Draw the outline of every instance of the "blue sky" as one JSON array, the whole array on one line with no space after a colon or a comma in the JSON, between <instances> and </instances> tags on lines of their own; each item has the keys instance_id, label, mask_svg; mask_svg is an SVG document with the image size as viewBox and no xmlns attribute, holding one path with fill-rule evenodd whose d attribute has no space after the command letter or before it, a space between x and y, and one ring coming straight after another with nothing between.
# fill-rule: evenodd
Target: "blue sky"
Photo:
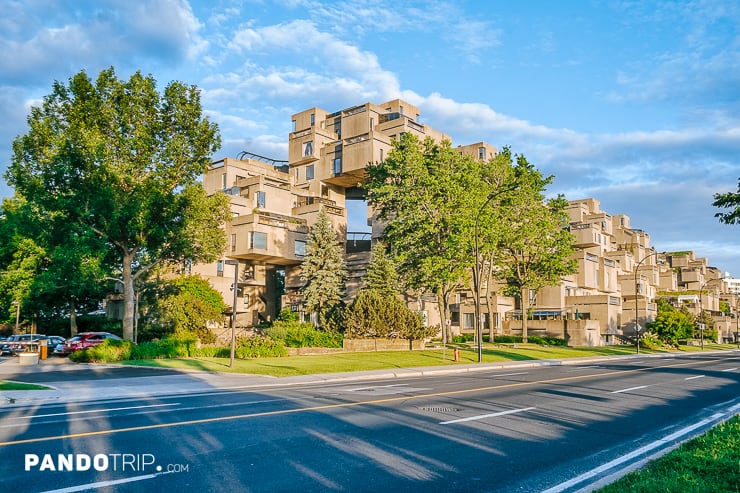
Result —
<instances>
[{"instance_id":1,"label":"blue sky","mask_svg":"<svg viewBox=\"0 0 740 493\"><path fill-rule=\"evenodd\" d=\"M84 68L93 78L102 69L113 65L122 79L136 70L155 76L162 88L173 79L200 86L206 114L220 126L224 146L214 158L233 156L243 149L279 159L287 159L287 136L291 129L291 114L316 105L331 112L366 101L379 103L399 96L421 108L421 121L452 136L454 145L485 141L499 147L507 145L556 180L549 193L563 193L569 199L597 197L606 213L630 215L633 227L648 231L657 250L693 250L711 264L740 278L740 257L737 250L740 227L718 224L711 203L715 192L736 191L740 170L740 1L587 1L437 1L191 0L0 0L0 172L10 163L12 139L25 132L28 109L50 91L54 80L64 81ZM12 190L0 181L0 196L12 196Z\"/></svg>"}]
</instances>

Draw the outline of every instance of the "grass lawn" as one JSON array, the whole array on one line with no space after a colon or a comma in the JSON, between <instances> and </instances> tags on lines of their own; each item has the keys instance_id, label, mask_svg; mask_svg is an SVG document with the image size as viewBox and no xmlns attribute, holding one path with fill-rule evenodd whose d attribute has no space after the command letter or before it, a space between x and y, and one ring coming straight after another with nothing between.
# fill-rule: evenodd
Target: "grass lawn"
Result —
<instances>
[{"instance_id":1,"label":"grass lawn","mask_svg":"<svg viewBox=\"0 0 740 493\"><path fill-rule=\"evenodd\" d=\"M401 351L345 353L283 357L279 358L236 359L233 368L229 368L229 358L186 358L126 361L121 364L221 372L233 372L266 375L281 377L326 373L433 366L448 366L473 363L477 362L477 352L472 346L458 345L451 345L444 349L432 349L421 351ZM517 361L635 354L635 348L631 346L585 347L576 348L553 346L544 347L536 344L485 344L483 348L483 362ZM719 345L705 345L705 350L718 349L731 349L735 346ZM453 362L454 347L460 347L460 362ZM655 351L640 349L645 354L668 351Z\"/></svg>"},{"instance_id":2,"label":"grass lawn","mask_svg":"<svg viewBox=\"0 0 740 493\"><path fill-rule=\"evenodd\" d=\"M16 382L4 381L0 381L0 391L21 390L50 390L50 388L45 386L39 385L22 383Z\"/></svg>"},{"instance_id":3,"label":"grass lawn","mask_svg":"<svg viewBox=\"0 0 740 493\"><path fill-rule=\"evenodd\" d=\"M654 492L708 493L717 492L736 492L740 490L740 417L736 417L714 428L703 435L681 445L674 451L650 463L642 469L629 474L599 491L599 493Z\"/></svg>"}]
</instances>

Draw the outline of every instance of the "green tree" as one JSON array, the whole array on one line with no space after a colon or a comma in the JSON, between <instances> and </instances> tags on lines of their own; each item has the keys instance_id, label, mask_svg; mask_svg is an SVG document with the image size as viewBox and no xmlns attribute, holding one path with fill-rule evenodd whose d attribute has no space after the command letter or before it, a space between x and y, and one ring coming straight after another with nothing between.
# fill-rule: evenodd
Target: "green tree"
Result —
<instances>
[{"instance_id":1,"label":"green tree","mask_svg":"<svg viewBox=\"0 0 740 493\"><path fill-rule=\"evenodd\" d=\"M738 191L736 192L718 193L714 194L714 199L713 206L720 209L730 209L726 212L719 212L715 214L715 217L719 218L720 222L727 224L736 224L740 223L740 178L738 181Z\"/></svg>"},{"instance_id":2,"label":"green tree","mask_svg":"<svg viewBox=\"0 0 740 493\"><path fill-rule=\"evenodd\" d=\"M668 309L662 309L659 303L658 312L655 321L647 323L647 331L654 333L663 341L669 344L677 345L679 341L691 338L694 329L694 325L691 317L685 313L672 308Z\"/></svg>"},{"instance_id":3,"label":"green tree","mask_svg":"<svg viewBox=\"0 0 740 493\"><path fill-rule=\"evenodd\" d=\"M514 170L518 187L516 193L510 195L498 212L507 215L508 219L502 226L498 249L494 253L493 261L496 266L496 275L508 285L507 291L520 298L522 311L522 340L528 342L527 325L531 300L542 287L559 285L564 277L577 271L576 261L570 257L574 254L573 237L568 229L569 219L567 213L568 201L561 196L546 201L544 197L545 188L552 182L553 177L544 177L520 154Z\"/></svg>"},{"instance_id":4,"label":"green tree","mask_svg":"<svg viewBox=\"0 0 740 493\"><path fill-rule=\"evenodd\" d=\"M317 312L319 316L319 326L325 328L329 314L341 304L345 291L345 282L347 273L341 245L323 206L318 215L317 221L311 228L309 232L305 256L301 268L301 280L306 281L303 289L304 303L306 310L310 312Z\"/></svg>"},{"instance_id":5,"label":"green tree","mask_svg":"<svg viewBox=\"0 0 740 493\"><path fill-rule=\"evenodd\" d=\"M468 197L470 190L466 186L473 160L452 148L449 140L437 144L429 137L422 142L412 134L406 133L393 143L393 148L385 160L368 166L368 178L364 185L368 192L368 201L376 210L380 219L386 222L383 240L390 248L405 286L409 289L434 293L437 297L441 320L448 319L450 296L464 285L472 262L469 248L470 222L463 219L463 213L469 211ZM442 326L443 341L447 340L446 326Z\"/></svg>"},{"instance_id":6,"label":"green tree","mask_svg":"<svg viewBox=\"0 0 740 493\"><path fill-rule=\"evenodd\" d=\"M211 155L221 145L217 127L202 115L199 89L172 81L160 95L153 78L137 72L127 80L119 80L111 67L101 72L94 83L83 71L72 77L67 85L57 81L41 106L32 108L28 118L29 132L13 141L13 159L5 177L19 196L29 202L39 214L55 217L57 226L65 225L96 234L115 257L117 266L110 276L122 279L124 300L123 336L132 340L135 284L143 280L155 265L188 259L195 262L213 260L224 251L225 239L220 227L228 218L228 199L221 194L207 197L197 181L209 164ZM59 234L55 238L65 238L69 235Z\"/></svg>"},{"instance_id":7,"label":"green tree","mask_svg":"<svg viewBox=\"0 0 740 493\"><path fill-rule=\"evenodd\" d=\"M714 326L714 320L711 314L708 310L702 310L700 314L695 317L695 330L694 337L697 338L708 340L716 341L718 336L717 330ZM700 330L702 325L704 326L704 331Z\"/></svg>"},{"instance_id":8,"label":"green tree","mask_svg":"<svg viewBox=\"0 0 740 493\"><path fill-rule=\"evenodd\" d=\"M404 302L396 295L382 292L372 289L362 289L347 310L345 319L346 327L345 337L400 338L411 340L419 340L432 335L436 328L429 328L424 326L421 315L410 310Z\"/></svg>"},{"instance_id":9,"label":"green tree","mask_svg":"<svg viewBox=\"0 0 740 493\"><path fill-rule=\"evenodd\" d=\"M377 241L371 251L371 258L364 279L364 284L363 289L372 289L386 295L396 295L400 294L401 286L400 279L394 263L386 251L386 245L381 241Z\"/></svg>"},{"instance_id":10,"label":"green tree","mask_svg":"<svg viewBox=\"0 0 740 493\"><path fill-rule=\"evenodd\" d=\"M208 326L220 323L226 306L219 292L212 288L208 281L196 276L191 275L179 278L167 283L164 296L159 299L155 311L157 321L163 331L159 336L170 334L191 334L197 337L205 344L215 342L216 336Z\"/></svg>"}]
</instances>

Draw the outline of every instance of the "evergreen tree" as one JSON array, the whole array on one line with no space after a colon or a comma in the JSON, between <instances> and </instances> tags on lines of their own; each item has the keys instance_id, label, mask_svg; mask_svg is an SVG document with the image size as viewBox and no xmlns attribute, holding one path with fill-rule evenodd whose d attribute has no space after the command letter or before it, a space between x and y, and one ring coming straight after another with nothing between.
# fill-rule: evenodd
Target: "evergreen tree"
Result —
<instances>
[{"instance_id":1,"label":"evergreen tree","mask_svg":"<svg viewBox=\"0 0 740 493\"><path fill-rule=\"evenodd\" d=\"M385 295L399 295L401 283L395 265L390 257L387 253L385 244L379 240L373 247L371 253L371 259L365 276L363 289L371 289Z\"/></svg>"},{"instance_id":2,"label":"evergreen tree","mask_svg":"<svg viewBox=\"0 0 740 493\"><path fill-rule=\"evenodd\" d=\"M317 312L319 316L319 326L324 327L326 323L329 312L340 305L345 292L345 284L347 273L341 245L325 210L322 208L319 213L317 221L310 229L306 248L306 253L302 266L301 279L306 283L303 288L304 304L307 311L312 312Z\"/></svg>"}]
</instances>

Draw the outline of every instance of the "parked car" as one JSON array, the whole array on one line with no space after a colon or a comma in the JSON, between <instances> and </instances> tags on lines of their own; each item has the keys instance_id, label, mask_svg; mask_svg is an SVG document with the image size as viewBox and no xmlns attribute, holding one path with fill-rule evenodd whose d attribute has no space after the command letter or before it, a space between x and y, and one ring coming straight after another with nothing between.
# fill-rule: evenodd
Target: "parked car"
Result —
<instances>
[{"instance_id":1,"label":"parked car","mask_svg":"<svg viewBox=\"0 0 740 493\"><path fill-rule=\"evenodd\" d=\"M106 332L85 332L69 339L60 347L55 348L55 354L68 355L74 352L98 345L108 339L118 340L122 340L120 337L114 334Z\"/></svg>"},{"instance_id":2,"label":"parked car","mask_svg":"<svg viewBox=\"0 0 740 493\"><path fill-rule=\"evenodd\" d=\"M6 355L10 355L12 354L11 350L11 346L12 346L17 336L16 335L12 335L8 337L7 336L6 340L1 343L0 344L0 355L4 356Z\"/></svg>"},{"instance_id":3,"label":"parked car","mask_svg":"<svg viewBox=\"0 0 740 493\"><path fill-rule=\"evenodd\" d=\"M14 340L9 344L9 351L12 356L22 352L37 351L39 343L42 339L47 339L48 337L43 334L17 334L13 336Z\"/></svg>"},{"instance_id":4,"label":"parked car","mask_svg":"<svg viewBox=\"0 0 740 493\"><path fill-rule=\"evenodd\" d=\"M56 354L56 347L60 345L64 345L66 341L65 337L57 336L47 336L47 355L51 356L52 355Z\"/></svg>"}]
</instances>

